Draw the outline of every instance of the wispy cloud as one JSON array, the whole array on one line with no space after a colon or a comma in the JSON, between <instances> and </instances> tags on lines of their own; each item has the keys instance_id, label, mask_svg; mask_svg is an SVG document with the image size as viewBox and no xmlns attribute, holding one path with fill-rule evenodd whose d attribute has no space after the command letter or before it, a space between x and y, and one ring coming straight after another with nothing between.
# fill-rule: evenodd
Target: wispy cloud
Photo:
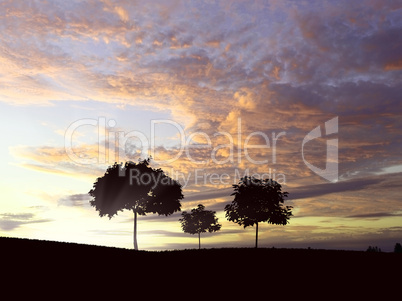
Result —
<instances>
[{"instance_id":1,"label":"wispy cloud","mask_svg":"<svg viewBox=\"0 0 402 301\"><path fill-rule=\"evenodd\" d=\"M0 229L1 229L5 231L10 231L15 229L23 225L28 224L39 223L50 222L53 220L51 219L46 219L36 218L35 214L31 213L3 213L1 214L0 215Z\"/></svg>"},{"instance_id":2,"label":"wispy cloud","mask_svg":"<svg viewBox=\"0 0 402 301\"><path fill-rule=\"evenodd\" d=\"M384 217L395 217L402 216L402 213L388 212L374 212L376 213L360 214L348 216L348 218L365 218L376 219Z\"/></svg>"},{"instance_id":3,"label":"wispy cloud","mask_svg":"<svg viewBox=\"0 0 402 301\"><path fill-rule=\"evenodd\" d=\"M85 206L89 206L89 200L92 198L87 194L73 194L71 195L65 196L59 199L58 201L58 205L65 206L77 206L81 207Z\"/></svg>"}]
</instances>

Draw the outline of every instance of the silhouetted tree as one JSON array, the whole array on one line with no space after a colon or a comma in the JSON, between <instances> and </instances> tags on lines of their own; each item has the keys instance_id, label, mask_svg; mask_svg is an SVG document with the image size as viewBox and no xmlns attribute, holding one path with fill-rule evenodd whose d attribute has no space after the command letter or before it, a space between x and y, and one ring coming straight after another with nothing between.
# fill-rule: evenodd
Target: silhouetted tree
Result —
<instances>
[{"instance_id":1,"label":"silhouetted tree","mask_svg":"<svg viewBox=\"0 0 402 301\"><path fill-rule=\"evenodd\" d=\"M394 252L397 253L402 253L402 247L400 243L396 243L394 248Z\"/></svg>"},{"instance_id":2,"label":"silhouetted tree","mask_svg":"<svg viewBox=\"0 0 402 301\"><path fill-rule=\"evenodd\" d=\"M181 205L180 200L183 199L182 186L176 181L167 176L162 169L154 169L149 166L150 159L145 159L137 163L129 162L118 164L108 167L103 177L97 179L89 193L94 198L90 202L91 206L95 207L101 217L107 215L110 219L120 211L125 209L134 211L134 249L138 251L137 236L137 215L146 215L146 213L156 213L167 216L177 211L180 211Z\"/></svg>"},{"instance_id":3,"label":"silhouetted tree","mask_svg":"<svg viewBox=\"0 0 402 301\"><path fill-rule=\"evenodd\" d=\"M253 177L243 177L238 184L233 185L234 191L231 195L235 196L231 204L226 205L224 209L226 218L230 221L237 223L245 227L256 225L256 236L255 247L258 248L258 226L260 222L267 222L271 224L282 225L286 225L289 219L292 215L291 206L283 206L284 198L288 196L288 192L281 192L281 185L275 181L270 179L257 179Z\"/></svg>"},{"instance_id":4,"label":"silhouetted tree","mask_svg":"<svg viewBox=\"0 0 402 301\"><path fill-rule=\"evenodd\" d=\"M382 252L380 247L379 249L377 246L369 246L367 250L365 251L370 252Z\"/></svg>"},{"instance_id":5,"label":"silhouetted tree","mask_svg":"<svg viewBox=\"0 0 402 301\"><path fill-rule=\"evenodd\" d=\"M198 207L191 210L191 213L187 213L186 211L182 212L182 218L179 220L181 224L182 228L185 233L198 234L199 242L199 250L201 245L200 242L200 234L204 232L215 232L220 230L222 224L218 224L218 220L215 216L216 212L214 211L205 210L205 207L201 204L199 204Z\"/></svg>"}]
</instances>

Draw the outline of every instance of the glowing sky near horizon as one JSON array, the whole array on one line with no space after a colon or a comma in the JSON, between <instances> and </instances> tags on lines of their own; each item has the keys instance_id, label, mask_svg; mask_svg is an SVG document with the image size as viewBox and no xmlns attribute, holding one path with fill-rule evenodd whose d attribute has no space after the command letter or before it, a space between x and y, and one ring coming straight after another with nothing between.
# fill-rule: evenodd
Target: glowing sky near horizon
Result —
<instances>
[{"instance_id":1,"label":"glowing sky near horizon","mask_svg":"<svg viewBox=\"0 0 402 301\"><path fill-rule=\"evenodd\" d=\"M231 185L246 172L280 177L289 196L288 204L294 206L294 216L286 227L265 224L260 227L260 247L314 247L338 249L365 249L371 244L389 252L402 236L402 201L401 196L402 154L402 4L398 1L369 0L359 1L230 1L126 1L122 0L80 1L0 1L0 102L1 160L0 235L87 243L132 248L132 212L123 212L110 220L100 217L88 203L93 182L116 160L138 160L143 146L138 138L128 138L125 147L117 143L119 135L129 137L129 133L142 133L154 146L154 166L162 168L185 185L182 209L187 211L202 202L208 210L215 210L222 225L221 232L203 235L201 242L204 247L253 246L254 229L241 227L225 220L223 208L231 199ZM138 247L149 250L197 247L197 237L182 233L178 220L180 213L168 217L148 216L139 218ZM319 125L323 136L305 144L304 159L320 169L325 168L327 139L339 139L338 182L331 183L310 170L302 158L303 138ZM324 124L338 116L338 133L325 137ZM77 161L66 152L66 133L71 126L81 121L68 142ZM269 138L269 147L245 148L246 144L254 146L268 144L263 135Z\"/></svg>"}]
</instances>

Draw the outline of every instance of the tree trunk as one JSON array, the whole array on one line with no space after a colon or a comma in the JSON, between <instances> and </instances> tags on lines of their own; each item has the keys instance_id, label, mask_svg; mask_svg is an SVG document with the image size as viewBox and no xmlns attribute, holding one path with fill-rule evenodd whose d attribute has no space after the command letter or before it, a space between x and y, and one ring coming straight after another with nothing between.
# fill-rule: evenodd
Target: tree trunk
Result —
<instances>
[{"instance_id":1,"label":"tree trunk","mask_svg":"<svg viewBox=\"0 0 402 301\"><path fill-rule=\"evenodd\" d=\"M134 240L134 250L138 250L137 237L137 213L138 212L134 211L134 232L133 236Z\"/></svg>"},{"instance_id":2,"label":"tree trunk","mask_svg":"<svg viewBox=\"0 0 402 301\"><path fill-rule=\"evenodd\" d=\"M199 243L199 250L201 245L200 242L200 232L198 233Z\"/></svg>"},{"instance_id":3,"label":"tree trunk","mask_svg":"<svg viewBox=\"0 0 402 301\"><path fill-rule=\"evenodd\" d=\"M255 248L258 248L258 221L256 224L256 235Z\"/></svg>"}]
</instances>

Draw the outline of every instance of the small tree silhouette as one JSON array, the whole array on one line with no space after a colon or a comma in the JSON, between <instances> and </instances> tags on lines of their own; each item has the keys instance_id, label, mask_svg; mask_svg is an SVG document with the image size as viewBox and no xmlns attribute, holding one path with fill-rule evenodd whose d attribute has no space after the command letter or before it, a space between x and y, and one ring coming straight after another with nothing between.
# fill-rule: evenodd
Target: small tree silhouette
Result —
<instances>
[{"instance_id":1,"label":"small tree silhouette","mask_svg":"<svg viewBox=\"0 0 402 301\"><path fill-rule=\"evenodd\" d=\"M380 247L379 249L377 246L369 246L367 250L365 251L368 252L382 252Z\"/></svg>"},{"instance_id":2,"label":"small tree silhouette","mask_svg":"<svg viewBox=\"0 0 402 301\"><path fill-rule=\"evenodd\" d=\"M199 250L201 246L200 239L200 234L207 231L210 232L215 232L220 230L222 224L218 224L218 220L215 216L216 212L212 211L205 210L205 206L199 203L198 207L191 210L191 213L187 213L186 211L182 212L182 218L179 220L181 224L182 228L185 233L195 234L198 233L199 243Z\"/></svg>"},{"instance_id":3,"label":"small tree silhouette","mask_svg":"<svg viewBox=\"0 0 402 301\"><path fill-rule=\"evenodd\" d=\"M394 247L394 252L397 253L402 253L402 245L400 243L396 243Z\"/></svg>"},{"instance_id":4,"label":"small tree silhouette","mask_svg":"<svg viewBox=\"0 0 402 301\"><path fill-rule=\"evenodd\" d=\"M231 204L226 205L224 209L226 218L230 221L234 222L245 227L256 225L256 234L255 247L258 248L258 226L260 222L267 222L271 224L282 225L286 225L289 219L292 215L291 206L283 206L284 198L288 196L288 192L282 192L280 184L270 179L257 179L253 177L243 177L238 184L233 185L234 191L231 195L235 196Z\"/></svg>"},{"instance_id":5,"label":"small tree silhouette","mask_svg":"<svg viewBox=\"0 0 402 301\"><path fill-rule=\"evenodd\" d=\"M120 211L125 209L134 211L134 249L138 251L137 234L137 215L146 215L146 213L156 213L167 216L177 211L180 211L181 205L180 201L183 197L181 186L178 182L172 179L165 174L162 169L154 169L149 166L150 158L138 162L129 162L118 164L108 167L103 177L97 179L89 193L94 198L90 202L91 206L95 207L101 217L107 215L110 219Z\"/></svg>"}]
</instances>

